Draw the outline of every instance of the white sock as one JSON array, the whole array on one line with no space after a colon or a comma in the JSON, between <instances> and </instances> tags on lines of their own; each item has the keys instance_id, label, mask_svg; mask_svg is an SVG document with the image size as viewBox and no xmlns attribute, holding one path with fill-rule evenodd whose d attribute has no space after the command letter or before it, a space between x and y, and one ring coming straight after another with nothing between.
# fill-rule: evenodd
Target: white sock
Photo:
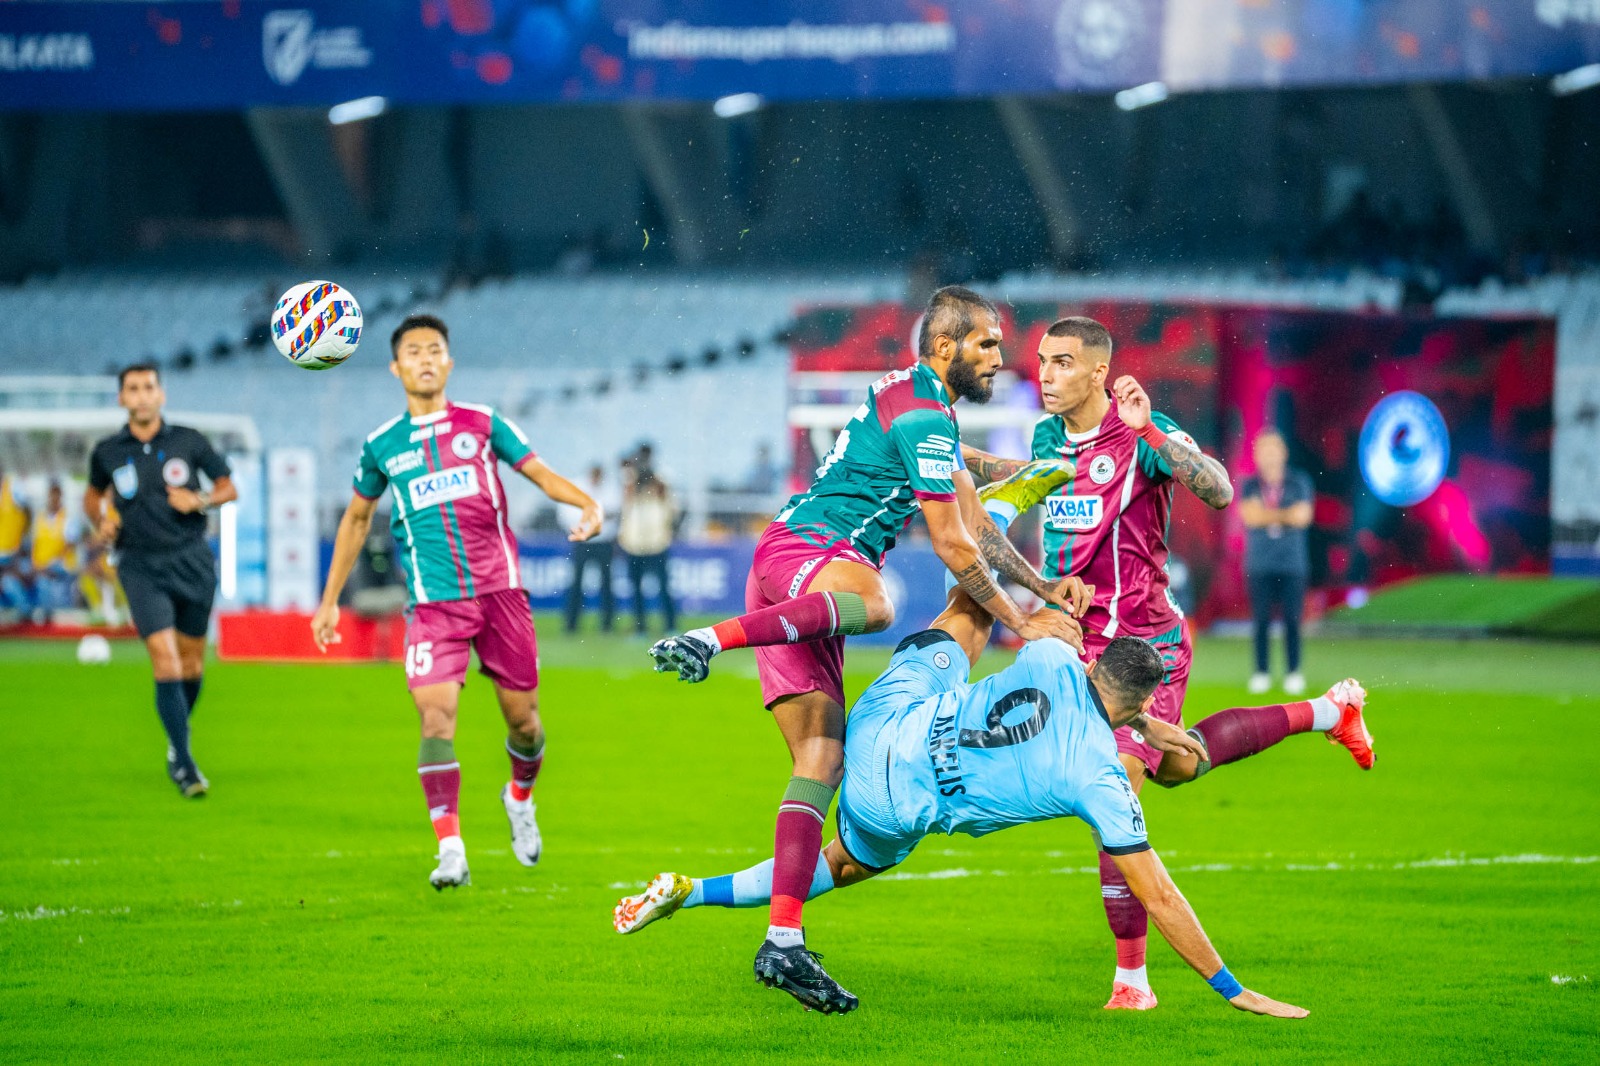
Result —
<instances>
[{"instance_id":1,"label":"white sock","mask_svg":"<svg viewBox=\"0 0 1600 1066\"><path fill-rule=\"evenodd\" d=\"M773 926L769 926L767 933L767 939L780 948L788 948L804 945L803 930L794 928Z\"/></svg>"},{"instance_id":2,"label":"white sock","mask_svg":"<svg viewBox=\"0 0 1600 1066\"><path fill-rule=\"evenodd\" d=\"M1125 969L1119 966L1115 972L1115 981L1131 986L1147 993L1151 991L1148 981L1146 966L1141 966L1136 969Z\"/></svg>"},{"instance_id":3,"label":"white sock","mask_svg":"<svg viewBox=\"0 0 1600 1066\"><path fill-rule=\"evenodd\" d=\"M1317 696L1310 701L1313 711L1313 730L1325 732L1332 729L1337 725L1343 709L1324 696Z\"/></svg>"},{"instance_id":4,"label":"white sock","mask_svg":"<svg viewBox=\"0 0 1600 1066\"><path fill-rule=\"evenodd\" d=\"M699 628L688 631L685 636L696 639L709 646L712 650L712 654L720 653L722 649L719 640L712 628Z\"/></svg>"}]
</instances>

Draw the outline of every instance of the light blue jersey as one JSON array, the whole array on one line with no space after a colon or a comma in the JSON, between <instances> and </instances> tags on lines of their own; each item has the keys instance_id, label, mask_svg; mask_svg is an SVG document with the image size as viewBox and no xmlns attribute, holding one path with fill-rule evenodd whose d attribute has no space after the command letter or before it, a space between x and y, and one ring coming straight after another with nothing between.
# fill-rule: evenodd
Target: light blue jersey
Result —
<instances>
[{"instance_id":1,"label":"light blue jersey","mask_svg":"<svg viewBox=\"0 0 1600 1066\"><path fill-rule=\"evenodd\" d=\"M844 845L859 862L880 869L902 862L923 836L933 833L980 835L1030 822L1075 815L1091 825L1102 849L1114 855L1149 849L1142 811L1118 759L1114 735L1075 651L1056 638L1029 643L1009 668L971 685L966 681L969 665L961 648L944 633L931 629L902 642L887 670L856 702L847 722L845 779L840 793L839 820Z\"/></svg>"}]
</instances>

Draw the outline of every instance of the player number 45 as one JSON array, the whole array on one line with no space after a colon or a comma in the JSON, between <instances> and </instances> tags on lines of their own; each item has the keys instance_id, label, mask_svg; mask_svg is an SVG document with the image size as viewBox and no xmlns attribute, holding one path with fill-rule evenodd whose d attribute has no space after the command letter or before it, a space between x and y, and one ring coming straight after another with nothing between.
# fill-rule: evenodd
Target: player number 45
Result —
<instances>
[{"instance_id":1,"label":"player number 45","mask_svg":"<svg viewBox=\"0 0 1600 1066\"><path fill-rule=\"evenodd\" d=\"M434 662L432 651L432 642L420 642L406 648L405 670L408 678L428 675L433 668Z\"/></svg>"}]
</instances>

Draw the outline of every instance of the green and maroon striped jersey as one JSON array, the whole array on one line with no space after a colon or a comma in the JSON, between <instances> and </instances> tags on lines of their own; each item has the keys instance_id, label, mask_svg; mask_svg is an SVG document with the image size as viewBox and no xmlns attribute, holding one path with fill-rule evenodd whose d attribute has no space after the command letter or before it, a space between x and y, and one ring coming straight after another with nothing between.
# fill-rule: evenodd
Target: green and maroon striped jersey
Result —
<instances>
[{"instance_id":1,"label":"green and maroon striped jersey","mask_svg":"<svg viewBox=\"0 0 1600 1066\"><path fill-rule=\"evenodd\" d=\"M891 548L924 499L955 500L954 472L963 468L957 424L941 379L926 363L919 362L909 368L895 371L876 381L818 469L811 489L793 497L773 520L824 546L844 539L876 565Z\"/></svg>"},{"instance_id":2,"label":"green and maroon striped jersey","mask_svg":"<svg viewBox=\"0 0 1600 1066\"><path fill-rule=\"evenodd\" d=\"M412 604L465 599L520 586L517 544L511 532L497 465L501 460L516 468L535 454L522 432L490 406L450 402L443 411L420 417L399 416L373 431L363 446L354 480L354 491L366 499L377 499L388 489L392 496L392 523Z\"/></svg>"}]
</instances>

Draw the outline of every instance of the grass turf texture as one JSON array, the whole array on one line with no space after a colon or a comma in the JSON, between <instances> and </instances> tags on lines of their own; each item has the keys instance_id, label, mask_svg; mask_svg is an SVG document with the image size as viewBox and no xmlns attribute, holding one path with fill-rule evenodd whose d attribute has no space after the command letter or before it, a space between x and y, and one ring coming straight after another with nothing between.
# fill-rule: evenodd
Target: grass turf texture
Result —
<instances>
[{"instance_id":1,"label":"grass turf texture","mask_svg":"<svg viewBox=\"0 0 1600 1066\"><path fill-rule=\"evenodd\" d=\"M766 912L700 909L623 939L608 927L613 901L664 868L703 876L743 867L769 853L773 813L789 771L776 732L760 711L747 652L730 653L709 682L695 688L643 673L643 645L544 640L549 760L537 791L546 857L530 872L511 859L497 794L508 769L488 686L468 687L457 744L464 776L462 819L475 885L438 895L426 885L433 845L413 767L417 735L398 666L213 666L196 719L197 752L215 790L205 802L181 802L165 780L147 669L136 646L120 645L111 667L77 667L68 645L0 644L10 769L0 784L7 825L0 869L0 1061L743 1061L784 1055L816 1062L947 1059L1297 1061L1593 1060L1600 1049L1599 863L1570 861L1600 854L1600 779L1588 725L1600 710L1600 660L1565 646L1332 641L1312 645L1307 672L1320 683L1354 672L1371 688L1379 767L1363 776L1344 751L1307 736L1181 789L1143 791L1153 840L1235 973L1251 988L1309 1007L1311 1018L1292 1024L1233 1012L1152 934L1150 967L1161 1008L1148 1015L1102 1012L1113 964L1086 827L1070 820L985 837L931 837L896 874L809 904L810 942L864 1006L849 1018L823 1018L754 983L749 970ZM1186 719L1242 702L1247 650L1238 641L1201 641ZM850 685L858 692L887 653L856 649ZM1566 860L1471 863L1511 855Z\"/></svg>"},{"instance_id":2,"label":"grass turf texture","mask_svg":"<svg viewBox=\"0 0 1600 1066\"><path fill-rule=\"evenodd\" d=\"M1573 640L1600 641L1600 583L1588 579L1521 576L1491 577L1458 574L1433 576L1399 583L1374 592L1367 604L1358 609L1342 607L1329 612L1324 623L1329 631L1356 636L1379 636L1418 632L1436 636L1490 634Z\"/></svg>"}]
</instances>

